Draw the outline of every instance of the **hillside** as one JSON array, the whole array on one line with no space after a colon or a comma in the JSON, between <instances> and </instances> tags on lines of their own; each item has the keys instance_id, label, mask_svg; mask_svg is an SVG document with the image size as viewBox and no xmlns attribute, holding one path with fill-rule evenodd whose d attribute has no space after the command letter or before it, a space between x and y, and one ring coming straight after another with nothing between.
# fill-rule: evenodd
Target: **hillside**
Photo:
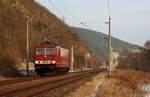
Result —
<instances>
[{"instance_id":1,"label":"hillside","mask_svg":"<svg viewBox=\"0 0 150 97\"><path fill-rule=\"evenodd\" d=\"M83 65L85 61L85 55L90 52L89 51L84 42L78 37L76 33L70 29L70 28L51 13L48 10L32 0L0 0L0 49L1 53L0 60L0 65L1 69L7 68L8 64L13 66L14 64L18 64L18 65L26 59L26 43L27 15L29 18L29 49L30 61L33 62L33 52L35 45L40 44L45 39L47 39L54 42L62 45L66 48L70 49L71 45L74 45L75 61L76 67L84 67L80 65L82 64Z\"/></svg>"},{"instance_id":2,"label":"hillside","mask_svg":"<svg viewBox=\"0 0 150 97\"><path fill-rule=\"evenodd\" d=\"M77 32L78 36L79 36L86 42L90 49L100 56L102 57L106 57L107 49L107 42L108 44L107 39L107 35L103 34L104 33L89 30L80 28L72 28ZM133 49L135 48L139 48L139 46L131 44L126 42L113 37L112 38L112 46L114 51L120 51L124 49L125 48Z\"/></svg>"}]
</instances>

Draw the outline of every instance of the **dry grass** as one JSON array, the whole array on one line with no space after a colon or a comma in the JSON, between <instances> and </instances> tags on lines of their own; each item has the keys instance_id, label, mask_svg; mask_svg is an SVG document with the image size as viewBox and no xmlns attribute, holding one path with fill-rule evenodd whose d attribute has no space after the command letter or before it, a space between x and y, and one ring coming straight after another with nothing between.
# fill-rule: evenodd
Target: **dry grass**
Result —
<instances>
[{"instance_id":1,"label":"dry grass","mask_svg":"<svg viewBox=\"0 0 150 97\"><path fill-rule=\"evenodd\" d=\"M104 75L98 75L94 77L89 81L84 84L83 84L78 88L76 89L68 95L64 97L89 97L93 92L98 82L101 81L101 80L103 76Z\"/></svg>"},{"instance_id":2,"label":"dry grass","mask_svg":"<svg viewBox=\"0 0 150 97\"><path fill-rule=\"evenodd\" d=\"M112 78L118 79L122 81L122 83L126 84L126 86L128 86L133 89L136 89L138 85L150 83L150 74L149 73L139 72L141 71L129 70L120 70L116 71L113 75Z\"/></svg>"},{"instance_id":3,"label":"dry grass","mask_svg":"<svg viewBox=\"0 0 150 97\"><path fill-rule=\"evenodd\" d=\"M150 75L149 73L139 72L141 71L129 70L116 70L118 71L114 72L113 76L111 78L107 78L106 80L100 88L98 94L97 92L97 97L144 97L144 93L141 92L137 90L138 85L144 84L146 83L150 83Z\"/></svg>"},{"instance_id":4,"label":"dry grass","mask_svg":"<svg viewBox=\"0 0 150 97\"><path fill-rule=\"evenodd\" d=\"M106 83L104 83L106 84L102 86L104 87L101 87L99 91L101 91L97 93L97 97L143 97L143 94L135 90L133 90L125 86L122 82L115 79L112 79L110 80Z\"/></svg>"}]
</instances>

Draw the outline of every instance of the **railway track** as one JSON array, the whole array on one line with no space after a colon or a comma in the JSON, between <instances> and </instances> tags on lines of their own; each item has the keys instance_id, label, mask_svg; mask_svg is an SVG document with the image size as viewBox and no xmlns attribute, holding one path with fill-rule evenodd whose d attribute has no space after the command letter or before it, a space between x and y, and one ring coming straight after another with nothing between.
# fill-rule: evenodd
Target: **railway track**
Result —
<instances>
[{"instance_id":1,"label":"railway track","mask_svg":"<svg viewBox=\"0 0 150 97\"><path fill-rule=\"evenodd\" d=\"M11 84L24 82L29 81L41 79L41 77L26 77L24 78L18 78L7 80L0 81L0 86L5 85Z\"/></svg>"},{"instance_id":2,"label":"railway track","mask_svg":"<svg viewBox=\"0 0 150 97\"><path fill-rule=\"evenodd\" d=\"M35 80L45 79L46 78L51 77L56 78L54 77L59 77L60 75L55 76L57 75L51 75L49 76L41 77L35 76L37 77L24 77L20 78L22 77L18 78L12 79L0 81L0 86L11 84L19 83L32 81Z\"/></svg>"},{"instance_id":3,"label":"railway track","mask_svg":"<svg viewBox=\"0 0 150 97\"><path fill-rule=\"evenodd\" d=\"M48 91L55 89L59 87L73 82L76 81L83 79L92 75L98 72L96 71L86 71L84 72L80 72L67 74L59 77L53 78L48 78L48 77L46 78L35 80L16 83L12 84L4 85L1 86L0 84L0 97L31 97L45 92Z\"/></svg>"},{"instance_id":4,"label":"railway track","mask_svg":"<svg viewBox=\"0 0 150 97\"><path fill-rule=\"evenodd\" d=\"M41 77L37 76L33 77L21 77L23 78L19 77L21 78L17 78L6 80L0 81L0 86L11 84L19 83L32 81L35 80L45 79L46 78L51 77L55 78L60 76L62 75L58 75L52 74L47 76Z\"/></svg>"}]
</instances>

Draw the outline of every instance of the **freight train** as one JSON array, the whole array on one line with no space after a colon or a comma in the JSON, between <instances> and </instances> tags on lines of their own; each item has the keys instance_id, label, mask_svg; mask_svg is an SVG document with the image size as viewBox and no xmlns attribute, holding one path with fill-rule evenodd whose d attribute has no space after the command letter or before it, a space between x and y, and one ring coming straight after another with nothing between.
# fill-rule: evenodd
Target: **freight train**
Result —
<instances>
[{"instance_id":1,"label":"freight train","mask_svg":"<svg viewBox=\"0 0 150 97\"><path fill-rule=\"evenodd\" d=\"M66 73L68 72L70 68L69 57L69 50L66 49L56 44L47 43L43 43L35 47L34 51L35 67L34 65L35 69L35 72L40 75L42 75L50 73Z\"/></svg>"}]
</instances>

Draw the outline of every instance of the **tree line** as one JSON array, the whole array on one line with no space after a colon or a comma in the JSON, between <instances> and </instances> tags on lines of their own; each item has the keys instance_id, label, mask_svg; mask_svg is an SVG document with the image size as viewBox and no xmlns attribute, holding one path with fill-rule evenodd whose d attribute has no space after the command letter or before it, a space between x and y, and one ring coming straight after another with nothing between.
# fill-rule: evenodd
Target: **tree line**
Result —
<instances>
[{"instance_id":1,"label":"tree line","mask_svg":"<svg viewBox=\"0 0 150 97\"><path fill-rule=\"evenodd\" d=\"M121 52L119 60L120 62L120 67L123 68L129 69L129 68L138 70L146 72L150 72L150 50L145 48L141 48L136 51L131 51L127 49L125 49Z\"/></svg>"}]
</instances>

